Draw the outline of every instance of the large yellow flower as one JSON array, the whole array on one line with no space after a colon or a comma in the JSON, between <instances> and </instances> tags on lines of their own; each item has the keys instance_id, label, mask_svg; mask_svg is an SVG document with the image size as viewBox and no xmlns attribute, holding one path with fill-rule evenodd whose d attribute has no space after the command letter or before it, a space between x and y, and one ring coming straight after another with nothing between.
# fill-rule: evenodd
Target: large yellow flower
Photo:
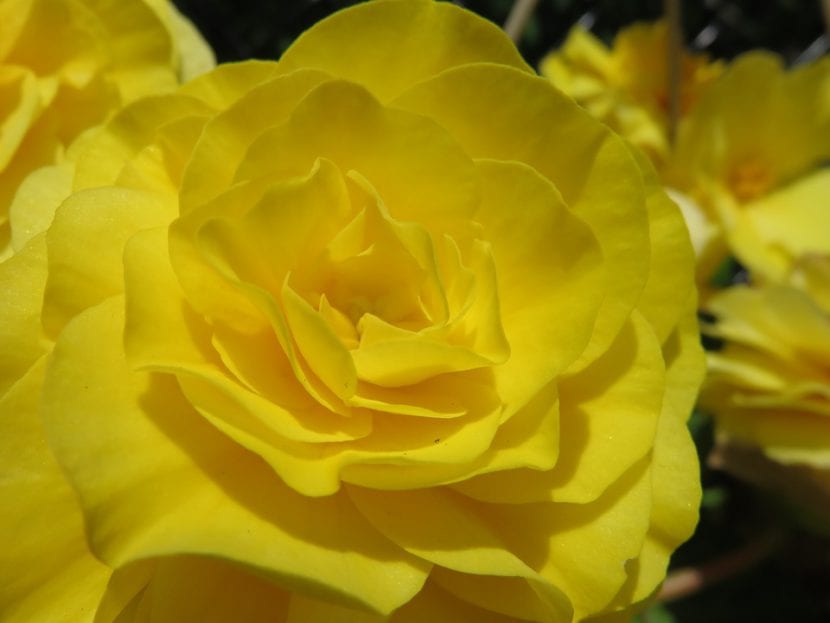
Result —
<instances>
[{"instance_id":1,"label":"large yellow flower","mask_svg":"<svg viewBox=\"0 0 830 623\"><path fill-rule=\"evenodd\" d=\"M830 168L826 165L830 154L830 57L786 71L778 57L764 52L752 52L738 58L706 94L681 126L678 141L663 175L666 184L684 193L691 200L689 204L699 223L702 256L710 258L709 269L730 250L761 279L781 282L792 269L794 261L805 253L830 253Z\"/></svg>"},{"instance_id":2,"label":"large yellow flower","mask_svg":"<svg viewBox=\"0 0 830 623\"><path fill-rule=\"evenodd\" d=\"M699 491L695 452L685 425L702 370L694 318L693 259L682 219L640 156L533 72L498 28L448 3L379 0L337 14L303 35L278 62L223 66L169 95L141 100L74 144L65 163L37 172L16 198L30 206L25 227L12 220L17 251L0 269L5 296L0 304L0 498L16 502L0 506L0 606L6 621L437 621L531 621L616 620L651 595L664 576L668 555L694 529Z\"/></svg>"},{"instance_id":3,"label":"large yellow flower","mask_svg":"<svg viewBox=\"0 0 830 623\"><path fill-rule=\"evenodd\" d=\"M799 261L788 283L755 287L736 286L713 297L707 305L717 320L707 331L724 341L721 349L709 354L709 371L701 397L701 405L715 416L720 441L726 445L758 449L769 459L792 470L775 474L792 494L818 487L825 492L820 496L796 501L808 507L820 502L825 505L824 514L830 510L830 432L830 260L828 256L806 256ZM745 469L743 454L736 460L728 460L726 465L745 477L775 488L776 481L765 472Z\"/></svg>"},{"instance_id":4,"label":"large yellow flower","mask_svg":"<svg viewBox=\"0 0 830 623\"><path fill-rule=\"evenodd\" d=\"M21 180L35 168L61 160L65 147L84 130L106 120L119 106L140 96L174 89L179 81L207 70L213 63L211 52L190 24L165 0L0 0L0 258L9 254L9 206Z\"/></svg>"},{"instance_id":5,"label":"large yellow flower","mask_svg":"<svg viewBox=\"0 0 830 623\"><path fill-rule=\"evenodd\" d=\"M652 23L637 23L621 31L610 48L580 26L574 27L561 47L543 58L539 70L558 87L573 97L593 115L646 152L656 164L662 163L669 153L669 53L667 22L659 21ZM679 101L681 117L686 115L722 70L721 62L710 62L706 55L684 52L680 60Z\"/></svg>"}]
</instances>

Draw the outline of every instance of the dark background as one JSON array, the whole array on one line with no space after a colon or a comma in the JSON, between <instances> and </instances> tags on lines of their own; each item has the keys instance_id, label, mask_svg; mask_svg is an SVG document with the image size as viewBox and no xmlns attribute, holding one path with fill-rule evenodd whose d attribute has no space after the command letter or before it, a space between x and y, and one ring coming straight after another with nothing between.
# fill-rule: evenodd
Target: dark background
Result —
<instances>
[{"instance_id":1,"label":"dark background","mask_svg":"<svg viewBox=\"0 0 830 623\"><path fill-rule=\"evenodd\" d=\"M830 623L830 548L827 541L798 528L790 511L721 472L703 467L704 499L697 533L674 557L672 568L709 563L753 543L771 531L779 535L779 545L759 563L687 598L651 608L638 619L642 623ZM761 47L780 53L789 64L816 58L828 50L828 38L822 37L823 25L819 0L702 0L682 2L684 36L688 46L706 50L715 57L730 58L746 50ZM220 63L251 58L276 59L300 33L330 13L353 4L357 0L174 0L179 9L195 23L214 49ZM661 16L662 0L541 0L519 46L527 61L535 66L543 54L561 43L570 27L579 20L607 42L622 27L636 20L651 20ZM513 0L469 0L458 3L499 24L504 24ZM712 442L712 425L703 415L695 414L690 423L703 463Z\"/></svg>"},{"instance_id":2,"label":"dark background","mask_svg":"<svg viewBox=\"0 0 830 623\"><path fill-rule=\"evenodd\" d=\"M354 0L174 0L175 4L197 25L213 47L220 62L257 58L275 60L297 35L328 14L358 2ZM789 60L794 60L822 34L822 23L819 0L688 0L682 3L686 40L691 44L706 26L713 26L717 34L714 40L697 47L706 47L714 56L731 57L749 48L764 47L781 53ZM533 18L528 25L520 47L527 60L534 65L546 51L560 44L570 26L581 18L593 21L592 31L608 41L619 28L634 21L654 19L662 13L662 0L540 0ZM503 24L513 4L512 0L467 0L455 2L499 24Z\"/></svg>"}]
</instances>

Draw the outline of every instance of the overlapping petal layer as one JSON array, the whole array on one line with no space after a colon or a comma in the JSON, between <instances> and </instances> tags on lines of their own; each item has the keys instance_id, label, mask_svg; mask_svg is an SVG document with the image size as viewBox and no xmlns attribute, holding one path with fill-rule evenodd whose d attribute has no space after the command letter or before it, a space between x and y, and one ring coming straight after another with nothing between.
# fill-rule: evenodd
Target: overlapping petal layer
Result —
<instances>
[{"instance_id":1,"label":"overlapping petal layer","mask_svg":"<svg viewBox=\"0 0 830 623\"><path fill-rule=\"evenodd\" d=\"M4 0L0 5L0 169L0 257L6 257L23 245L19 240L10 240L9 208L18 187L26 176L39 167L61 162L67 146L85 130L105 121L123 104L142 96L173 90L179 82L204 72L213 66L212 53L190 23L185 20L167 0L126 0L120 3L101 0ZM25 230L25 224L15 226L17 239ZM25 211L11 218L27 220Z\"/></svg>"},{"instance_id":2,"label":"overlapping petal layer","mask_svg":"<svg viewBox=\"0 0 830 623\"><path fill-rule=\"evenodd\" d=\"M669 71L670 55L669 26L664 20L652 23L636 23L619 32L610 48L581 26L574 27L561 47L547 55L540 64L540 72L585 107L592 115L601 120L645 152L657 164L662 164L671 152L670 128L671 120L671 101ZM676 114L680 117L687 115L723 69L721 62L710 62L706 55L683 52L679 60L678 101Z\"/></svg>"},{"instance_id":3,"label":"overlapping petal layer","mask_svg":"<svg viewBox=\"0 0 830 623\"><path fill-rule=\"evenodd\" d=\"M3 341L1 379L39 412L50 448L78 497L91 550L104 572L96 621L254 620L295 621L569 621L636 608L660 583L670 551L690 534L697 514L696 462L684 424L701 372L693 321L692 255L682 222L641 157L528 68L496 28L446 2L385 0L347 10L304 35L279 63L246 63L218 68L173 94L140 101L73 145L68 164L37 173L62 190L42 195L35 184L25 184L16 201L36 204L22 250L0 269L23 303L0 308L2 335L20 333L20 346ZM75 533L79 561L92 558ZM13 261L33 275L17 279Z\"/></svg>"},{"instance_id":4,"label":"overlapping petal layer","mask_svg":"<svg viewBox=\"0 0 830 623\"><path fill-rule=\"evenodd\" d=\"M721 247L717 254L722 260L727 247L759 278L772 283L785 280L802 253L828 253L827 238L819 233L827 230L827 210L820 209L830 197L826 164L830 148L830 59L825 58L787 71L778 57L761 51L748 53L735 60L724 74L702 98L681 127L675 148L664 172L665 183L691 198L704 222L715 228L705 247Z\"/></svg>"}]
</instances>

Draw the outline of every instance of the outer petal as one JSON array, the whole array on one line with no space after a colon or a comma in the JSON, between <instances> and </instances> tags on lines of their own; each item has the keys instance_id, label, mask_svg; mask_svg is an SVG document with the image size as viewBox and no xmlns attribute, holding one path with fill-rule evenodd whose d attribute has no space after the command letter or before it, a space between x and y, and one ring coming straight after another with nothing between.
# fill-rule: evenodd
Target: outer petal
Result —
<instances>
[{"instance_id":1,"label":"outer petal","mask_svg":"<svg viewBox=\"0 0 830 623\"><path fill-rule=\"evenodd\" d=\"M195 414L170 377L130 372L119 347L123 330L123 301L115 297L77 316L64 330L56 347L44 395L44 413L50 441L79 493L86 513L93 550L115 567L146 557L195 553L228 559L291 587L384 613L408 601L421 587L428 567L373 532L342 495L311 501L285 487L259 459L226 439ZM110 467L101 471L101 460Z\"/></svg>"},{"instance_id":2,"label":"outer petal","mask_svg":"<svg viewBox=\"0 0 830 623\"><path fill-rule=\"evenodd\" d=\"M430 223L451 223L456 219L470 217L479 201L480 195L478 172L468 155L445 129L431 119L382 105L362 87L343 81L330 81L317 86L298 104L285 124L265 132L251 144L236 171L235 182L273 176L277 179L306 175L318 159L325 158L337 164L343 173L354 170L371 183L394 218L401 220L412 220L428 227Z\"/></svg>"},{"instance_id":3,"label":"outer petal","mask_svg":"<svg viewBox=\"0 0 830 623\"><path fill-rule=\"evenodd\" d=\"M428 582L423 590L410 602L394 613L390 620L391 623L421 623L425 621L443 622L472 621L479 623L515 623L515 618L507 616L475 606L458 598L442 588L436 582Z\"/></svg>"},{"instance_id":4,"label":"outer petal","mask_svg":"<svg viewBox=\"0 0 830 623\"><path fill-rule=\"evenodd\" d=\"M502 585L494 578L515 578L520 592L533 601L525 608L545 611L550 620L567 620L571 613L570 602L566 596L511 551L504 540L488 523L489 506L471 501L447 489L380 493L351 486L348 493L361 511L379 531L408 551L445 569L453 570L465 576L493 576L488 584L498 588ZM455 576L446 575L442 584L446 587L457 587L463 598L485 606L487 600L478 595L489 582L482 579L482 586L473 586ZM502 604L496 611L510 611L510 604Z\"/></svg>"},{"instance_id":5,"label":"outer petal","mask_svg":"<svg viewBox=\"0 0 830 623\"><path fill-rule=\"evenodd\" d=\"M47 230L51 224L56 210L61 203L71 192L74 169L70 163L39 168L29 175L18 188L13 202L10 206L11 236L12 250L17 253L34 236Z\"/></svg>"},{"instance_id":6,"label":"outer petal","mask_svg":"<svg viewBox=\"0 0 830 623\"><path fill-rule=\"evenodd\" d=\"M642 180L636 173L636 165L625 143L598 124L546 81L503 66L476 64L449 70L412 88L394 101L394 105L429 116L445 127L472 157L502 160L517 160L531 166L553 182L568 205L590 225L600 244L604 258L613 269L606 274L605 298L590 344L573 369L581 369L608 347L623 324L645 284L649 251L647 215L642 208Z\"/></svg>"},{"instance_id":7,"label":"outer petal","mask_svg":"<svg viewBox=\"0 0 830 623\"><path fill-rule=\"evenodd\" d=\"M175 207L168 198L144 191L110 187L90 189L73 195L62 204L47 235L49 251L49 274L43 314L44 324L49 334L56 336L62 326L76 314L110 296L123 291L123 269L122 256L124 245L130 236L141 229L167 224L172 218ZM97 253L88 253L94 247Z\"/></svg>"},{"instance_id":8,"label":"outer petal","mask_svg":"<svg viewBox=\"0 0 830 623\"><path fill-rule=\"evenodd\" d=\"M589 229L567 209L553 185L533 169L520 163L480 160L477 164L483 180L482 202L474 218L484 226L483 236L493 245L503 322L511 351L510 360L494 369L500 394L509 411L525 404L529 398L559 374L581 354L590 339L600 302L605 277L596 240ZM505 206L521 206L521 210L505 210Z\"/></svg>"},{"instance_id":9,"label":"outer petal","mask_svg":"<svg viewBox=\"0 0 830 623\"><path fill-rule=\"evenodd\" d=\"M38 405L46 361L44 357L0 399L0 498L3 502L0 506L0 609L4 623L26 623L34 621L61 623L91 622L111 571L92 556L87 547L81 515L73 490L67 483L49 448L40 424Z\"/></svg>"},{"instance_id":10,"label":"outer petal","mask_svg":"<svg viewBox=\"0 0 830 623\"><path fill-rule=\"evenodd\" d=\"M285 122L296 105L309 91L327 78L326 74L317 71L301 70L271 79L278 69L275 63L248 62L238 65L221 67L184 87L184 91L212 104L221 110L207 125L191 156L181 186L181 212L185 214L226 190L233 180L237 165L252 141L265 129Z\"/></svg>"},{"instance_id":11,"label":"outer petal","mask_svg":"<svg viewBox=\"0 0 830 623\"><path fill-rule=\"evenodd\" d=\"M527 470L492 473L453 485L457 489L477 499L503 503L522 503L549 500L578 503L594 501L625 472L649 453L653 444L661 404L664 375L660 350L652 331L640 315L635 315L632 323L626 326L610 349L585 370L560 384L559 456L555 467L548 471ZM627 426L619 425L622 417Z\"/></svg>"},{"instance_id":12,"label":"outer petal","mask_svg":"<svg viewBox=\"0 0 830 623\"><path fill-rule=\"evenodd\" d=\"M679 317L686 312L694 284L692 278L695 260L684 218L677 206L666 195L652 166L641 151L631 150L639 165L643 176L647 195L646 202L648 212L651 249L648 280L636 307L648 320L660 343L664 342L675 328Z\"/></svg>"},{"instance_id":13,"label":"outer petal","mask_svg":"<svg viewBox=\"0 0 830 623\"><path fill-rule=\"evenodd\" d=\"M133 599L114 623L181 623L187 621L197 621L201 623L226 623L230 621L241 621L253 623L283 623L286 619L291 596L289 592L263 578L248 572L236 565L212 558L192 556L175 556L158 560L148 583Z\"/></svg>"},{"instance_id":14,"label":"outer petal","mask_svg":"<svg viewBox=\"0 0 830 623\"><path fill-rule=\"evenodd\" d=\"M179 57L179 67L178 76L181 82L186 82L212 69L216 63L215 55L209 45L191 22L181 14L172 2L166 2L165 6L169 12L169 22L168 27L172 32Z\"/></svg>"},{"instance_id":15,"label":"outer petal","mask_svg":"<svg viewBox=\"0 0 830 623\"><path fill-rule=\"evenodd\" d=\"M367 88L383 102L391 99L409 87L446 69L474 62L491 62L513 67L528 73L532 73L508 38L494 24L450 4L423 0L405 2L398 0L387 0L362 4L334 14L297 39L281 58L280 66L283 71L305 68L320 69L336 77L359 83Z\"/></svg>"},{"instance_id":16,"label":"outer petal","mask_svg":"<svg viewBox=\"0 0 830 623\"><path fill-rule=\"evenodd\" d=\"M0 300L0 396L19 379L40 356L47 352L48 342L43 334L40 321L40 309L47 276L45 235L40 235L34 239L16 255L0 264L0 290L4 293Z\"/></svg>"},{"instance_id":17,"label":"outer petal","mask_svg":"<svg viewBox=\"0 0 830 623\"><path fill-rule=\"evenodd\" d=\"M642 602L650 597L665 577L669 559L673 551L693 533L697 520L701 490L696 448L688 432L686 421L694 405L698 386L705 372L705 362L696 329L697 321L693 299L687 301L687 312L664 346L663 351L667 366L667 386L652 456L652 508L649 529L642 549L637 558L627 563L629 577L609 609L608 613L614 613L620 618L608 618L608 621L628 621L633 611L642 606Z\"/></svg>"},{"instance_id":18,"label":"outer petal","mask_svg":"<svg viewBox=\"0 0 830 623\"><path fill-rule=\"evenodd\" d=\"M697 332L697 319L693 304L689 309L665 344L663 350L667 365L666 389L652 457L652 484L653 488L651 524L640 560L639 585L633 596L634 601L645 598L664 577L668 559L677 546L690 537L697 523L701 490L696 450L686 424L692 410L700 383L705 373L705 363Z\"/></svg>"},{"instance_id":19,"label":"outer petal","mask_svg":"<svg viewBox=\"0 0 830 623\"><path fill-rule=\"evenodd\" d=\"M79 139L72 148L75 152L76 170L73 187L76 192L82 189L114 184L125 166L139 151L154 140L165 125L184 118L206 116L213 112L208 105L192 97L177 94L145 98L125 108L111 121L99 130Z\"/></svg>"},{"instance_id":20,"label":"outer petal","mask_svg":"<svg viewBox=\"0 0 830 623\"><path fill-rule=\"evenodd\" d=\"M488 515L511 550L535 569L548 581L568 596L574 607L574 620L599 611L608 605L627 581L628 573L625 562L638 556L642 549L649 520L651 501L651 471L647 460L641 460L629 470L597 500L588 504L567 504L545 503L525 505L493 505L489 507Z\"/></svg>"}]
</instances>

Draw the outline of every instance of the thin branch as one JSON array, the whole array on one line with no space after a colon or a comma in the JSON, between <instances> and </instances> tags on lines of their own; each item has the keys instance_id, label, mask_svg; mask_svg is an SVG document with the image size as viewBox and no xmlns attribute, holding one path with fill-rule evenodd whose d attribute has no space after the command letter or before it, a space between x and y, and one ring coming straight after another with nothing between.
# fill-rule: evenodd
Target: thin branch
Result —
<instances>
[{"instance_id":1,"label":"thin branch","mask_svg":"<svg viewBox=\"0 0 830 623\"><path fill-rule=\"evenodd\" d=\"M512 39L514 43L518 43L523 35L526 26L539 0L515 0L506 21L504 25L504 29L507 35Z\"/></svg>"},{"instance_id":2,"label":"thin branch","mask_svg":"<svg viewBox=\"0 0 830 623\"><path fill-rule=\"evenodd\" d=\"M822 0L822 7L824 18L826 35L830 40L830 0Z\"/></svg>"},{"instance_id":3,"label":"thin branch","mask_svg":"<svg viewBox=\"0 0 830 623\"><path fill-rule=\"evenodd\" d=\"M668 34L667 65L668 73L667 77L668 91L668 124L669 140L672 145L675 139L680 113L681 57L683 44L682 39L680 0L664 0L664 13L667 24Z\"/></svg>"},{"instance_id":4,"label":"thin branch","mask_svg":"<svg viewBox=\"0 0 830 623\"><path fill-rule=\"evenodd\" d=\"M669 574L658 595L658 600L664 602L676 600L698 592L708 586L738 574L750 568L773 553L781 543L781 536L778 532L769 531L740 549L697 567L688 567L678 569Z\"/></svg>"}]
</instances>

